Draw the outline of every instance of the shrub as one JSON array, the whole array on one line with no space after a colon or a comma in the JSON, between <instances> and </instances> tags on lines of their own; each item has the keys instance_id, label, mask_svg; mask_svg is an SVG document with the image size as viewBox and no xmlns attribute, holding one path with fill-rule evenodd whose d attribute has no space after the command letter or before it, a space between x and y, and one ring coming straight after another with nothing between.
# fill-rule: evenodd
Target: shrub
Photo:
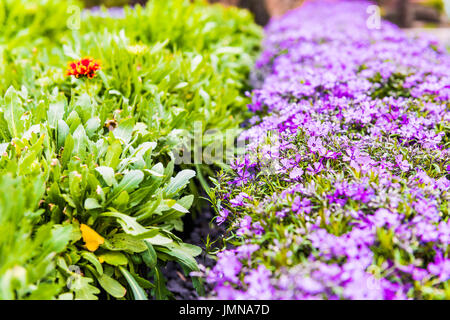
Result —
<instances>
[{"instance_id":1,"label":"shrub","mask_svg":"<svg viewBox=\"0 0 450 320\"><path fill-rule=\"evenodd\" d=\"M422 37L411 39L395 26L383 21L380 29L369 29L366 24L366 9L370 2L339 2L311 2L273 22L267 28L265 50L257 64L255 79L265 78L261 88L253 92L251 127L239 138L250 140L246 154L236 161L232 172L219 174L211 196L218 212L217 221L228 225L227 242L234 246L219 253L217 265L208 273L208 280L215 285L214 296L223 299L449 299L449 190L450 186L449 129L449 78L450 56L432 39Z\"/></svg>"},{"instance_id":2,"label":"shrub","mask_svg":"<svg viewBox=\"0 0 450 320\"><path fill-rule=\"evenodd\" d=\"M22 39L23 44L3 50L4 72L0 71L0 93L5 92L10 85L26 87L31 97L36 101L50 94L56 87L68 97L88 92L96 97L101 122L133 116L138 121L146 122L158 145L158 152L164 157L176 158L176 151L183 149L192 150L190 144L194 134L194 123L198 124L200 136L210 129L217 130L221 136L227 131L236 136L248 102L243 94L248 87L246 83L249 71L259 47L260 29L253 22L248 12L234 8L224 8L220 6L210 6L199 0L193 4L185 0L151 1L145 9L138 6L134 9L128 8L101 15L84 12L79 28L71 26L72 30L65 29L53 36L50 43L35 30L35 24L25 24L23 34L36 34L37 40ZM62 66L70 60L78 59L86 56L92 56L102 62L103 68L98 81L86 88L84 82L64 77ZM67 12L48 20L59 21L59 25L66 25L76 17L76 13ZM203 173L213 174L207 166L198 164L197 172L199 180L204 182ZM191 183L191 191L196 193L195 186ZM215 140L213 135L205 144ZM202 186L207 189L207 184L203 182Z\"/></svg>"},{"instance_id":3,"label":"shrub","mask_svg":"<svg viewBox=\"0 0 450 320\"><path fill-rule=\"evenodd\" d=\"M23 178L13 178L9 175L2 175L0 179L1 192L0 199L0 299L4 300L19 299L49 299L61 291L62 284L56 280L55 264L54 260L55 256L63 251L68 243L71 226L53 226L49 224L44 224L35 229L35 223L45 211L38 208L40 200L44 192L43 177L39 176L31 182Z\"/></svg>"}]
</instances>

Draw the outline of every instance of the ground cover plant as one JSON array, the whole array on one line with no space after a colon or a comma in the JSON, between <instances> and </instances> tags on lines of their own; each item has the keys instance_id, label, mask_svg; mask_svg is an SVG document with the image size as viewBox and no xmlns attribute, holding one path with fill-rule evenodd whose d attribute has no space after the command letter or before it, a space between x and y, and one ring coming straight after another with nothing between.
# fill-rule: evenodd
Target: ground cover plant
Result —
<instances>
[{"instance_id":1,"label":"ground cover plant","mask_svg":"<svg viewBox=\"0 0 450 320\"><path fill-rule=\"evenodd\" d=\"M239 138L249 140L246 154L235 161L232 172L223 172L217 176L215 189L210 195L218 213L216 223L227 225L226 246L218 255L217 265L205 275L214 287L214 298L226 299L450 299L450 223L449 219L450 177L450 56L435 40L425 37L409 38L397 27L383 20L379 29L368 21L367 7L372 3L349 1L317 1L308 3L267 25L263 53L257 64L253 78L258 89L254 89L249 109L254 113L249 128Z\"/></svg>"},{"instance_id":2,"label":"ground cover plant","mask_svg":"<svg viewBox=\"0 0 450 320\"><path fill-rule=\"evenodd\" d=\"M183 230L182 218L195 202L202 175L210 173L211 167L175 164L174 150L194 135L194 123L200 122L200 134L209 129L238 133L247 100L244 94L247 76L258 48L260 33L248 12L220 6L209 7L205 2L184 0L150 1L147 7L94 11L82 10L78 2L45 0L20 1L5 0L0 3L0 168L2 192L0 203L1 238L0 299L82 299L111 298L124 299L171 298L160 270L168 260L178 262L187 274L199 269L195 259L201 252L200 248L183 242L174 232ZM194 286L201 293L203 289L201 279L193 277Z\"/></svg>"}]
</instances>

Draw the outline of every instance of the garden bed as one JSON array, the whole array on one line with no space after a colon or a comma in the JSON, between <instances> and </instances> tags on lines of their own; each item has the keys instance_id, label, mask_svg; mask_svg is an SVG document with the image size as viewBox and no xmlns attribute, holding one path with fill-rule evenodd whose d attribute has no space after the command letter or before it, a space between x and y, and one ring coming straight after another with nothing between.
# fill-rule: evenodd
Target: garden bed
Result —
<instances>
[{"instance_id":1,"label":"garden bed","mask_svg":"<svg viewBox=\"0 0 450 320\"><path fill-rule=\"evenodd\" d=\"M380 299L450 299L450 225L449 216L450 184L450 56L440 42L428 35L407 36L401 29L368 13L372 3L360 1L311 1L271 22L265 29L264 52L260 52L262 33L247 11L190 0L149 1L145 7L83 9L77 1L37 0L5 0L0 3L0 239L0 299Z\"/></svg>"},{"instance_id":2,"label":"garden bed","mask_svg":"<svg viewBox=\"0 0 450 320\"><path fill-rule=\"evenodd\" d=\"M450 58L444 46L430 36L409 37L393 24L384 21L378 26L367 14L370 3L351 1L309 2L267 26L263 53L257 64L253 79L264 79L252 93L250 128L241 135L240 139L249 141L246 154L236 161L231 172L224 172L218 175L213 199L218 213L217 220L227 225L226 239L233 248L222 251L216 265L206 277L214 287L214 296L220 299L448 299L450 272L450 223L449 219L450 181Z\"/></svg>"}]
</instances>

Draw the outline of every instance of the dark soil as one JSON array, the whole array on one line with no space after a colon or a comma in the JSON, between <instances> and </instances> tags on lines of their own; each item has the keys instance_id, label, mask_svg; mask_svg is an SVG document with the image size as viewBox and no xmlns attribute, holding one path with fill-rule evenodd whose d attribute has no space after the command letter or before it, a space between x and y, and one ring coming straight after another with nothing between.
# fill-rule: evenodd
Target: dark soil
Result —
<instances>
[{"instance_id":1,"label":"dark soil","mask_svg":"<svg viewBox=\"0 0 450 320\"><path fill-rule=\"evenodd\" d=\"M198 246L205 250L205 246L204 242L209 234L211 241L217 240L225 232L223 228L219 226L212 220L214 216L211 208L205 208L203 212L195 214L196 216L189 215L184 218L184 232L178 235L184 242ZM168 262L166 267L162 271L167 280L166 285L168 290L172 292L176 300L195 300L200 298L193 286L189 276L185 276L180 266L174 262ZM196 259L198 263L206 267L212 267L216 262L204 253ZM212 289L207 284L205 290L207 295Z\"/></svg>"}]
</instances>

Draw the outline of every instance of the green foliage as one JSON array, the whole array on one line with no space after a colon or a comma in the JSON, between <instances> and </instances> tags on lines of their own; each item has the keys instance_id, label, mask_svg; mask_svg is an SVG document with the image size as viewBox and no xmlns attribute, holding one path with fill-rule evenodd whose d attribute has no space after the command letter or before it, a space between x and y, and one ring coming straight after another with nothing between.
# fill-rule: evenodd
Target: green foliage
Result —
<instances>
[{"instance_id":1,"label":"green foliage","mask_svg":"<svg viewBox=\"0 0 450 320\"><path fill-rule=\"evenodd\" d=\"M444 1L442 0L427 0L425 3L425 5L429 6L435 9L440 13L445 13L444 10Z\"/></svg>"},{"instance_id":2,"label":"green foliage","mask_svg":"<svg viewBox=\"0 0 450 320\"><path fill-rule=\"evenodd\" d=\"M0 27L5 28L0 37L0 168L2 194L0 199L2 227L9 226L0 236L1 259L7 259L0 267L2 299L44 298L77 299L115 298L144 299L152 297L159 299L171 298L160 269L169 261L177 261L187 274L198 269L195 257L202 252L199 248L185 243L173 233L183 228L181 219L194 203L195 180L201 169L196 172L189 166L175 166L172 150L194 135L194 122L200 122L202 132L210 129L239 131L238 125L247 101L243 94L248 73L258 48L260 33L247 12L180 0L152 1L147 8L126 9L126 19L101 18L83 14L79 29L67 27L74 14L70 9L72 2L48 1L5 1L0 4ZM64 77L68 61L89 55L101 61L102 69L94 80ZM194 286L202 293L202 281L193 277Z\"/></svg>"},{"instance_id":3,"label":"green foliage","mask_svg":"<svg viewBox=\"0 0 450 320\"><path fill-rule=\"evenodd\" d=\"M49 223L34 227L35 223L45 211L38 208L39 200L44 192L42 176L38 176L31 183L24 178L14 178L10 175L2 175L0 179L0 187L2 191L0 195L0 299L51 299L61 291L61 284L55 280L55 265L54 260L55 255L63 251L68 244L71 226L53 225Z\"/></svg>"}]
</instances>

